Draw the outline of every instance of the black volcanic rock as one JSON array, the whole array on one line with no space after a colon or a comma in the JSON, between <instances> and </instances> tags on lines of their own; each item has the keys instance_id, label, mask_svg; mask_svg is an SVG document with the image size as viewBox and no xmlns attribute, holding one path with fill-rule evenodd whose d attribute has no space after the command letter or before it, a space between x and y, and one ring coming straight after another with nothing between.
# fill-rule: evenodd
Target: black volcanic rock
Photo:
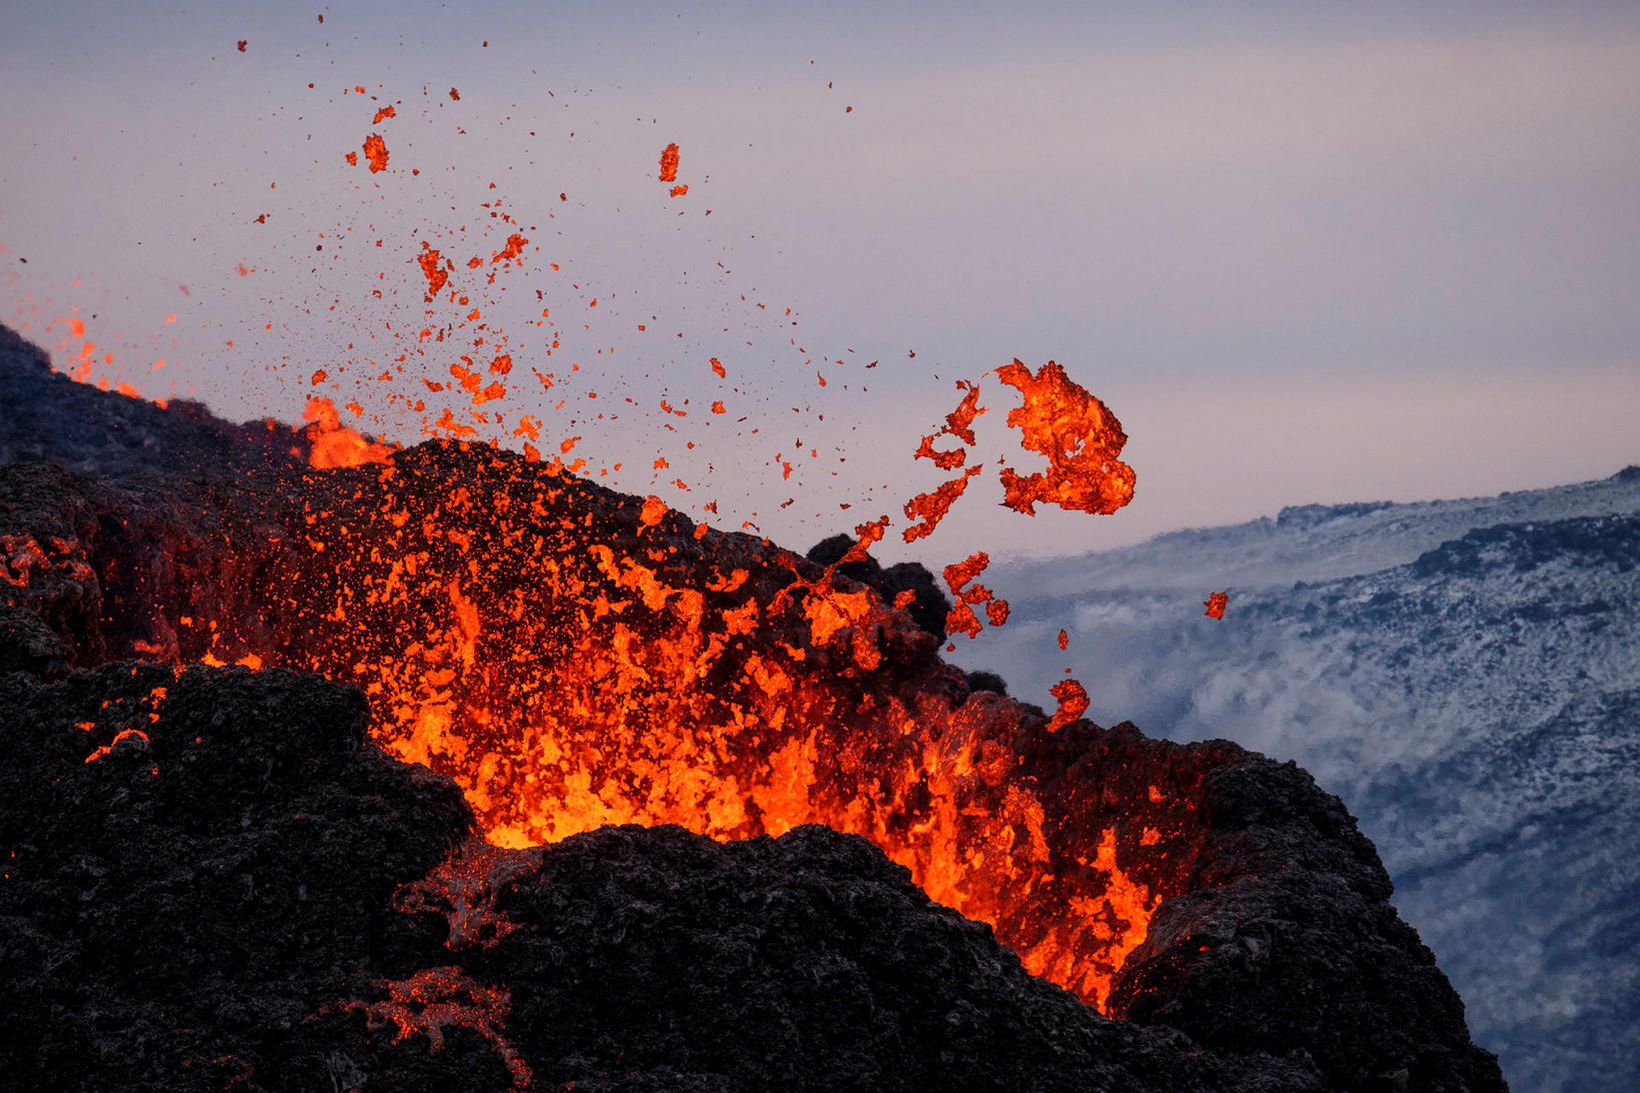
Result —
<instances>
[{"instance_id":1,"label":"black volcanic rock","mask_svg":"<svg viewBox=\"0 0 1640 1093\"><path fill-rule=\"evenodd\" d=\"M896 611L880 624L880 661L861 674L824 648L783 662L827 702L820 754L851 753L858 767L815 767L810 799L887 798L881 772L925 751L965 774L942 792L958 819L1021 816L987 852L1032 862L1028 897L992 916L1003 931L1087 880L1092 848L1104 834L1133 883L1163 894L1146 939L1114 976L1110 1022L1069 994L1029 976L987 928L934 904L869 843L818 828L719 844L675 829L603 829L536 851L477 853L466 804L443 776L392 762L366 741L366 701L314 676L130 664L133 653L180 663L250 651L304 664L343 593L367 582L358 544L386 542L377 469L309 475L301 435L274 425L236 426L91 390L45 370L37 354L0 347L0 392L30 411L0 418L0 716L0 852L14 853L0 882L0 990L12 1011L0 1065L23 1088L505 1089L527 1068L541 1087L618 1090L866 1089L1501 1090L1495 1059L1470 1043L1459 998L1391 906L1383 868L1343 807L1304 774L1220 741L1182 747L1081 721L1049 733L1042 712L990 692L938 658L935 631ZM570 546L642 549L673 587L705 588L714 574L746 571L739 596L767 600L820 567L752 537L697 530L681 513L638 527L639 500L556 474L542 512L577 529ZM450 486L479 499L539 488L547 470L479 446L430 443L394 457L395 509L448 512ZM506 580L508 556L479 522L461 526L462 543L409 540L426 568L480 566ZM736 647L772 659L803 635L778 619ZM933 815L928 793L885 806L886 830L907 832ZM466 896L439 879L456 844L483 874ZM347 527L323 553L307 546L313 511ZM881 720L888 708L918 711L923 721Z\"/></svg>"},{"instance_id":2,"label":"black volcanic rock","mask_svg":"<svg viewBox=\"0 0 1640 1093\"><path fill-rule=\"evenodd\" d=\"M121 662L48 685L21 673L0 676L0 842L9 852L0 886L0 993L7 1009L0 1064L8 1089L506 1089L514 1083L502 1051L523 1059L540 1087L586 1090L1201 1089L1317 1090L1323 1087L1304 1058L1211 1057L1174 1033L1107 1021L1065 992L1029 976L986 928L932 903L868 842L817 827L725 845L673 828L610 828L511 856L514 873L493 898L509 929L498 943L448 951L443 918L396 909L394 891L432 871L471 830L472 816L448 779L388 759L364 741L365 707L357 692L279 670L187 669ZM441 1051L418 1033L396 1043L392 1024L371 1031L362 1007L388 994L385 984L435 970L458 983L508 992L503 1049L459 1022L445 1025Z\"/></svg>"},{"instance_id":3,"label":"black volcanic rock","mask_svg":"<svg viewBox=\"0 0 1640 1093\"><path fill-rule=\"evenodd\" d=\"M365 706L358 693L281 671L191 670L123 663L46 684L18 672L0 676L0 843L7 855L0 884L0 993L6 1009L0 1067L12 1089L210 1089L247 1081L247 1088L326 1088L309 1024L331 1003L367 992L373 980L416 965L435 942L388 908L392 891L432 869L470 830L471 816L454 785L424 769L396 763L365 743ZM406 1066L397 1088L439 1088L440 1082L416 1083Z\"/></svg>"},{"instance_id":4,"label":"black volcanic rock","mask_svg":"<svg viewBox=\"0 0 1640 1093\"><path fill-rule=\"evenodd\" d=\"M1181 1028L1206 1047L1228 1052L1274 1049L1300 1041L1336 1088L1357 1090L1459 1090L1496 1087L1496 1062L1468 1047L1463 1007L1417 935L1387 904L1392 886L1373 849L1337 798L1319 791L1310 775L1294 765L1263 761L1218 769L1207 775L1202 806L1216 836L1196 866L1195 890L1162 904L1118 984L1114 1001L1130 1020Z\"/></svg>"}]
</instances>

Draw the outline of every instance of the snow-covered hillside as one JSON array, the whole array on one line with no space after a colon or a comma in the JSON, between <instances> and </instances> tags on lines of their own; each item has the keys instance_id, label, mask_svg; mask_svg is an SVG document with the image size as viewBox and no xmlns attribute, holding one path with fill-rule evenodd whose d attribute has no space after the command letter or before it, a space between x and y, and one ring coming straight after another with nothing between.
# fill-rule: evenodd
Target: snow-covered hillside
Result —
<instances>
[{"instance_id":1,"label":"snow-covered hillside","mask_svg":"<svg viewBox=\"0 0 1640 1093\"><path fill-rule=\"evenodd\" d=\"M1221 736L1305 766L1356 811L1397 882L1397 905L1430 945L1466 1000L1476 1041L1498 1053L1516 1090L1628 1092L1640 1088L1640 753L1640 468L1606 480L1478 500L1301 508L1243 526L1178 532L1123 551L992 570L990 584L1013 604L1008 625L958 649L968 666L1000 671L1014 694L1052 706L1046 689L1070 667L1092 696L1091 716L1104 723L1130 718L1151 734L1187 740ZM1201 601L1218 589L1231 594L1223 621L1205 618ZM1054 641L1062 625L1071 635L1067 653Z\"/></svg>"}]
</instances>

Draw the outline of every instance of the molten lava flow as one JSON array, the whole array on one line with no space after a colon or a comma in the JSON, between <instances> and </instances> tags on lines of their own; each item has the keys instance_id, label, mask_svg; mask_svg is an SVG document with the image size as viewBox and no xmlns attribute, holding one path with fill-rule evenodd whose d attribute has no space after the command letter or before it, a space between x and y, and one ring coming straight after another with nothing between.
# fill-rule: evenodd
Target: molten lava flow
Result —
<instances>
[{"instance_id":1,"label":"molten lava flow","mask_svg":"<svg viewBox=\"0 0 1640 1093\"><path fill-rule=\"evenodd\" d=\"M393 1025L395 1044L416 1035L425 1036L432 1052L442 1052L446 1027L466 1028L488 1042L507 1066L516 1089L528 1089L533 1074L527 1063L501 1032L512 1005L509 993L505 988L484 986L453 966L419 970L407 979L384 983L388 998L374 1003L344 1002L338 1009L363 1012L371 1029Z\"/></svg>"}]
</instances>

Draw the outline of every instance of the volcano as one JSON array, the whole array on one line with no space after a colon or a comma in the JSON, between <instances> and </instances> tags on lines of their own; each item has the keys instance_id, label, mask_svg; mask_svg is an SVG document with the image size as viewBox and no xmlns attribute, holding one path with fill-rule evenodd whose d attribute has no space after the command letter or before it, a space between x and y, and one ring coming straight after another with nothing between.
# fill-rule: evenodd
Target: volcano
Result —
<instances>
[{"instance_id":1,"label":"volcano","mask_svg":"<svg viewBox=\"0 0 1640 1093\"><path fill-rule=\"evenodd\" d=\"M952 610L925 569L870 561L871 524L804 556L486 444L439 440L394 452L315 414L311 425L227 424L187 401L160 406L72 382L26 341L0 330L0 707L7 739L0 770L5 1072L18 1088L754 1090L765 1089L1502 1090L1496 1059L1470 1041L1459 996L1390 903L1389 877L1347 810L1303 771L1222 742L1176 745L1020 703L941 658Z\"/></svg>"}]
</instances>

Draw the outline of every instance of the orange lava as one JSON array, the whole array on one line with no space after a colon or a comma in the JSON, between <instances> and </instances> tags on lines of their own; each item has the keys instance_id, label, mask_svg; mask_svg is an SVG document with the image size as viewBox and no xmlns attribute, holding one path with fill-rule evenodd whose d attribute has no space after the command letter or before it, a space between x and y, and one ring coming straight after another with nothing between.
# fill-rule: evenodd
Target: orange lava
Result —
<instances>
[{"instance_id":1,"label":"orange lava","mask_svg":"<svg viewBox=\"0 0 1640 1093\"><path fill-rule=\"evenodd\" d=\"M520 259L523 248L528 244L529 240L519 233L513 233L508 236L506 244L502 250L493 254L490 263L493 265L499 263L515 262Z\"/></svg>"},{"instance_id":2,"label":"orange lava","mask_svg":"<svg viewBox=\"0 0 1640 1093\"><path fill-rule=\"evenodd\" d=\"M101 759L112 752L115 746L128 739L139 739L145 746L151 740L145 731L134 729L124 729L117 733L109 744L101 746L85 757L84 763L88 764Z\"/></svg>"},{"instance_id":3,"label":"orange lava","mask_svg":"<svg viewBox=\"0 0 1640 1093\"><path fill-rule=\"evenodd\" d=\"M1209 599L1204 601L1205 615L1218 620L1223 618L1228 601L1227 592L1220 591L1211 593Z\"/></svg>"},{"instance_id":4,"label":"orange lava","mask_svg":"<svg viewBox=\"0 0 1640 1093\"><path fill-rule=\"evenodd\" d=\"M947 632L962 632L975 639L983 627L973 609L975 605L985 605L988 621L994 626L1001 626L1007 621L1009 606L1006 600L999 599L985 586L973 583L978 576L990 564L987 552L980 551L973 554L963 561L945 566L943 574L956 604L948 614L946 624Z\"/></svg>"},{"instance_id":5,"label":"orange lava","mask_svg":"<svg viewBox=\"0 0 1640 1093\"><path fill-rule=\"evenodd\" d=\"M669 183L676 181L680 155L677 143L669 143L663 151L660 157L660 166L659 181Z\"/></svg>"},{"instance_id":6,"label":"orange lava","mask_svg":"<svg viewBox=\"0 0 1640 1093\"><path fill-rule=\"evenodd\" d=\"M983 469L983 465L975 465L956 478L949 480L933 490L916 496L904 504L904 512L907 518L918 522L904 529L902 535L905 542L909 543L932 534L955 502L966 490L969 480Z\"/></svg>"},{"instance_id":7,"label":"orange lava","mask_svg":"<svg viewBox=\"0 0 1640 1093\"><path fill-rule=\"evenodd\" d=\"M1090 705L1090 701L1084 686L1074 679L1064 679L1050 688L1050 694L1059 701L1059 706L1047 725L1048 732L1054 732L1082 717Z\"/></svg>"},{"instance_id":8,"label":"orange lava","mask_svg":"<svg viewBox=\"0 0 1640 1093\"><path fill-rule=\"evenodd\" d=\"M448 281L448 273L444 265L440 251L423 243L423 251L417 258L429 285L427 299L430 303L442 290Z\"/></svg>"},{"instance_id":9,"label":"orange lava","mask_svg":"<svg viewBox=\"0 0 1640 1093\"><path fill-rule=\"evenodd\" d=\"M349 1002L340 1004L339 1009L363 1012L371 1029L393 1025L395 1044L414 1036L426 1037L431 1052L443 1051L445 1031L452 1027L465 1029L486 1040L508 1066L515 1089L528 1089L532 1076L531 1067L503 1035L504 1022L511 1009L510 993L504 988L487 986L474 980L455 967L439 967L418 970L407 979L387 982L388 998L375 1003Z\"/></svg>"},{"instance_id":10,"label":"orange lava","mask_svg":"<svg viewBox=\"0 0 1640 1093\"><path fill-rule=\"evenodd\" d=\"M1050 360L1034 374L1018 359L995 372L1002 382L1019 390L1024 404L1008 413L1007 424L1020 430L1022 448L1048 457L1049 470L1024 476L1007 466L1001 472L1007 506L1031 515L1037 503L1049 503L1071 510L1110 515L1133 498L1135 475L1131 468L1117 459L1127 439L1118 420L1099 399L1068 378L1062 367Z\"/></svg>"},{"instance_id":11,"label":"orange lava","mask_svg":"<svg viewBox=\"0 0 1640 1093\"><path fill-rule=\"evenodd\" d=\"M309 460L311 466L320 469L360 466L369 463L386 463L394 450L389 446L369 440L356 431L342 425L335 404L328 398L316 397L308 400L302 419L310 423L305 433L311 444ZM259 657L254 666L261 666Z\"/></svg>"},{"instance_id":12,"label":"orange lava","mask_svg":"<svg viewBox=\"0 0 1640 1093\"><path fill-rule=\"evenodd\" d=\"M1054 820L1056 805L1032 779L1016 777L1018 716L1009 700L916 682L935 641L904 614L909 598L891 603L836 574L888 530L887 516L859 525L855 550L823 571L754 538L700 529L656 498L604 500L562 469L474 445L448 445L460 471L430 464L426 448L395 454L389 464L316 474L303 532L315 549L301 571L277 583L303 591L289 606L292 638L270 660L354 681L372 703L374 734L387 752L454 777L496 846L530 847L614 823L676 824L717 839L745 838L814 822L864 836L905 867L933 898L994 927L1030 968L1101 1006L1123 955L1145 937L1151 909L1173 882L1159 883L1154 863L1133 874L1140 830L1123 818ZM1000 624L1007 608L975 580L989 560L981 553L947 569L964 616ZM1053 740L1070 737L1075 705L1063 700Z\"/></svg>"},{"instance_id":13,"label":"orange lava","mask_svg":"<svg viewBox=\"0 0 1640 1093\"><path fill-rule=\"evenodd\" d=\"M371 173L377 173L387 169L389 154L384 139L378 134L373 133L366 138L363 145L363 151L368 161L368 167Z\"/></svg>"}]
</instances>

